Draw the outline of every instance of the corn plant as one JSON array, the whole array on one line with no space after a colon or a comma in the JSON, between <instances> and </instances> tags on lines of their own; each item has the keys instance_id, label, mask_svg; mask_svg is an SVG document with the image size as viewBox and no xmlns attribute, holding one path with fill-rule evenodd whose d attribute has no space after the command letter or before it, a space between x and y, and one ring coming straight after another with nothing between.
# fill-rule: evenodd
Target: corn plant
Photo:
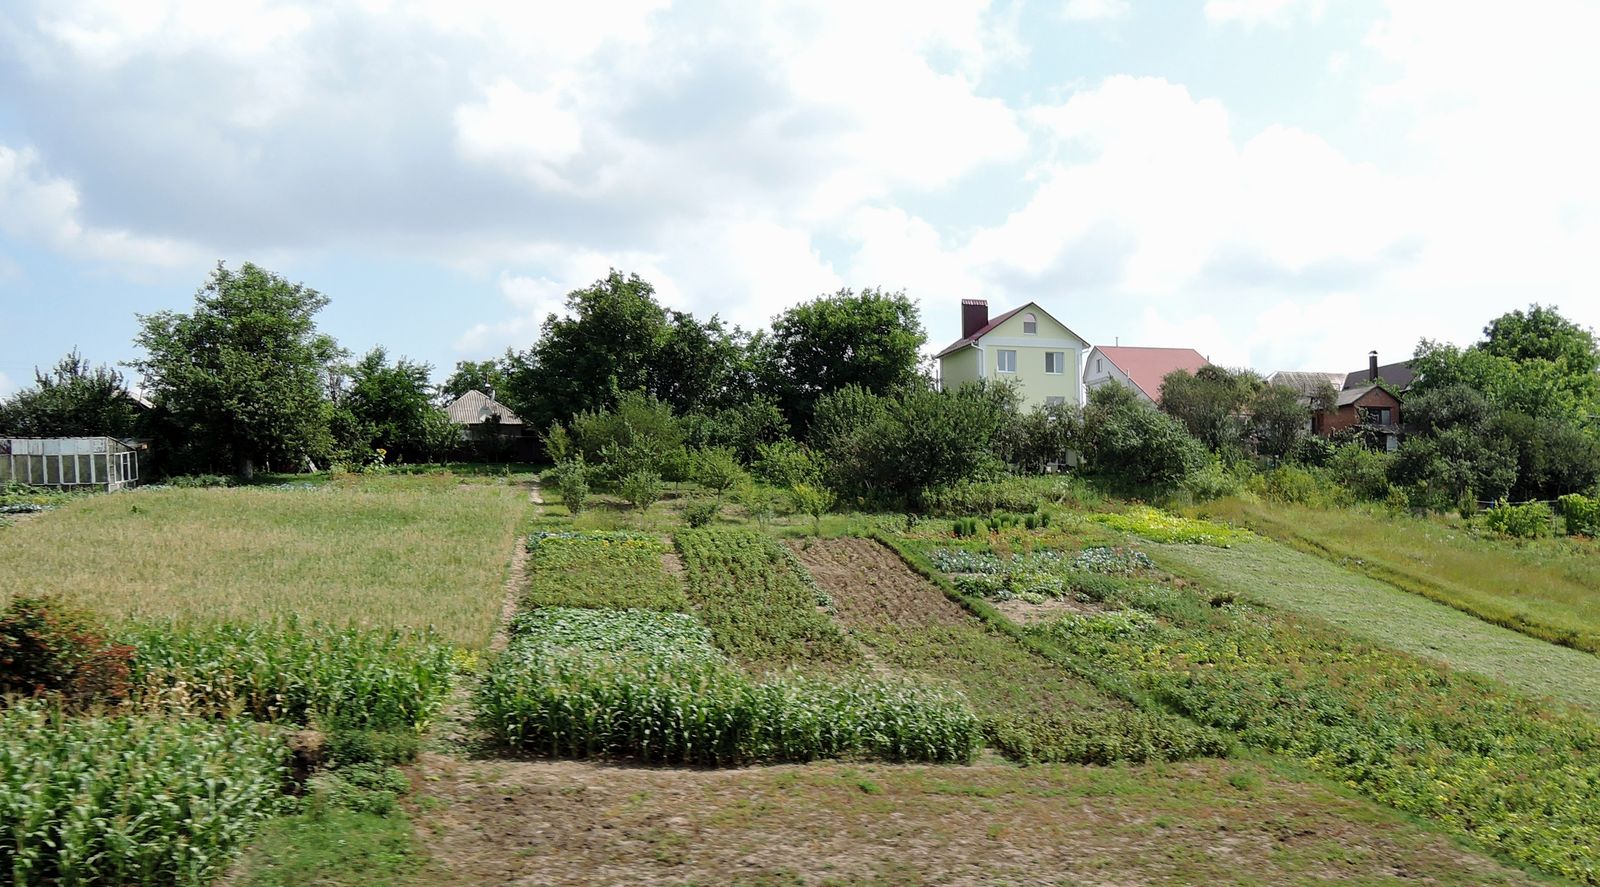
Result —
<instances>
[{"instance_id":1,"label":"corn plant","mask_svg":"<svg viewBox=\"0 0 1600 887\"><path fill-rule=\"evenodd\" d=\"M215 877L261 822L281 811L290 800L282 791L287 779L288 747L278 735L246 722L154 719L141 717L69 718L41 705L19 704L0 714L0 881L20 885L200 885Z\"/></svg>"},{"instance_id":2,"label":"corn plant","mask_svg":"<svg viewBox=\"0 0 1600 887\"><path fill-rule=\"evenodd\" d=\"M425 728L448 694L457 665L456 652L429 633L332 628L289 621L275 626L225 624L211 627L145 626L130 631L125 639L136 648L132 678L134 702L150 708L170 708L210 717L241 713L262 721L368 729Z\"/></svg>"}]
</instances>

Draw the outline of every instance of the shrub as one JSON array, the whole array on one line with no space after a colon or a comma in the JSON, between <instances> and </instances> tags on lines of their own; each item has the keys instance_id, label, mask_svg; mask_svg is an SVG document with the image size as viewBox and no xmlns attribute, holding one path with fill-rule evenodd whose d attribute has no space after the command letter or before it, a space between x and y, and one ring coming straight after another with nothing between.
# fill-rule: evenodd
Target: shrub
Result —
<instances>
[{"instance_id":1,"label":"shrub","mask_svg":"<svg viewBox=\"0 0 1600 887\"><path fill-rule=\"evenodd\" d=\"M1094 389L1084 413L1083 452L1089 467L1096 473L1125 486L1171 489L1180 486L1187 477L1206 462L1205 446L1188 432L1180 421L1141 402L1126 386L1104 385Z\"/></svg>"},{"instance_id":2,"label":"shrub","mask_svg":"<svg viewBox=\"0 0 1600 887\"><path fill-rule=\"evenodd\" d=\"M1228 469L1217 456L1213 455L1206 463L1183 479L1180 486L1194 501L1201 502L1237 494L1243 489L1244 485L1239 476Z\"/></svg>"},{"instance_id":3,"label":"shrub","mask_svg":"<svg viewBox=\"0 0 1600 887\"><path fill-rule=\"evenodd\" d=\"M1279 503L1307 505L1326 505L1334 503L1338 497L1339 491L1325 482L1314 471L1299 466L1285 464L1253 477L1249 483L1250 490L1263 498Z\"/></svg>"},{"instance_id":4,"label":"shrub","mask_svg":"<svg viewBox=\"0 0 1600 887\"><path fill-rule=\"evenodd\" d=\"M748 476L740 464L733 450L725 447L713 447L698 450L694 457L696 482L714 492L719 498L726 494L729 490L748 482Z\"/></svg>"},{"instance_id":5,"label":"shrub","mask_svg":"<svg viewBox=\"0 0 1600 887\"><path fill-rule=\"evenodd\" d=\"M282 792L288 777L289 748L280 736L248 723L133 717L71 718L29 702L0 713L0 871L8 884L195 885L209 884L262 822L284 810L290 799Z\"/></svg>"},{"instance_id":6,"label":"shrub","mask_svg":"<svg viewBox=\"0 0 1600 887\"><path fill-rule=\"evenodd\" d=\"M690 528L703 528L709 526L716 518L720 510L720 504L714 500L697 500L686 505L683 510L685 521Z\"/></svg>"},{"instance_id":7,"label":"shrub","mask_svg":"<svg viewBox=\"0 0 1600 887\"><path fill-rule=\"evenodd\" d=\"M551 470L551 478L563 503L570 513L575 515L582 512L586 506L589 493L588 470L582 458L578 457L560 462Z\"/></svg>"},{"instance_id":8,"label":"shrub","mask_svg":"<svg viewBox=\"0 0 1600 887\"><path fill-rule=\"evenodd\" d=\"M1554 514L1549 506L1541 502L1531 502L1514 506L1503 500L1484 512L1483 520L1487 528L1498 534L1518 538L1539 538L1550 535Z\"/></svg>"},{"instance_id":9,"label":"shrub","mask_svg":"<svg viewBox=\"0 0 1600 887\"><path fill-rule=\"evenodd\" d=\"M835 498L832 492L823 487L806 484L800 484L790 488L789 495L796 511L810 515L813 519L813 534L821 536L821 516L827 512L835 505Z\"/></svg>"},{"instance_id":10,"label":"shrub","mask_svg":"<svg viewBox=\"0 0 1600 887\"><path fill-rule=\"evenodd\" d=\"M0 617L0 697L11 695L31 696L52 695L74 707L119 701L127 695L133 649L108 641L87 616L42 598L20 597L12 600Z\"/></svg>"},{"instance_id":11,"label":"shrub","mask_svg":"<svg viewBox=\"0 0 1600 887\"><path fill-rule=\"evenodd\" d=\"M1327 461L1327 470L1332 479L1357 499L1369 501L1382 501L1389 493L1389 474L1394 458L1390 453L1369 448L1358 442L1347 442L1333 451Z\"/></svg>"},{"instance_id":12,"label":"shrub","mask_svg":"<svg viewBox=\"0 0 1600 887\"><path fill-rule=\"evenodd\" d=\"M180 475L167 478L162 482L166 485L179 488L195 488L228 487L234 484L234 479L226 475L210 474L192 474L188 475Z\"/></svg>"},{"instance_id":13,"label":"shrub","mask_svg":"<svg viewBox=\"0 0 1600 887\"><path fill-rule=\"evenodd\" d=\"M423 729L447 697L457 665L454 651L429 633L413 634L390 630L337 629L319 625L301 625L293 620L275 626L224 624L208 627L152 625L138 627L127 635L135 649L132 679L134 700L147 708L174 708L188 714L222 717L239 711L261 721L307 725L315 723L330 729Z\"/></svg>"},{"instance_id":14,"label":"shrub","mask_svg":"<svg viewBox=\"0 0 1600 887\"><path fill-rule=\"evenodd\" d=\"M637 509L646 509L660 498L662 490L661 477L656 472L646 469L639 469L630 473L622 479L619 489L621 496Z\"/></svg>"},{"instance_id":15,"label":"shrub","mask_svg":"<svg viewBox=\"0 0 1600 887\"><path fill-rule=\"evenodd\" d=\"M1600 498L1594 498L1579 494L1570 494L1558 498L1558 506L1565 522L1565 530L1568 535L1600 536Z\"/></svg>"},{"instance_id":16,"label":"shrub","mask_svg":"<svg viewBox=\"0 0 1600 887\"><path fill-rule=\"evenodd\" d=\"M807 448L791 440L785 439L768 444L761 444L756 447L757 457L752 466L752 473L763 482L776 487L787 488L802 484L816 485L820 483L821 469L814 454Z\"/></svg>"},{"instance_id":17,"label":"shrub","mask_svg":"<svg viewBox=\"0 0 1600 887\"><path fill-rule=\"evenodd\" d=\"M381 816L386 816L395 811L400 797L410 790L409 782L400 770L382 763L356 763L321 773L311 779L311 789L313 810L338 809Z\"/></svg>"}]
</instances>

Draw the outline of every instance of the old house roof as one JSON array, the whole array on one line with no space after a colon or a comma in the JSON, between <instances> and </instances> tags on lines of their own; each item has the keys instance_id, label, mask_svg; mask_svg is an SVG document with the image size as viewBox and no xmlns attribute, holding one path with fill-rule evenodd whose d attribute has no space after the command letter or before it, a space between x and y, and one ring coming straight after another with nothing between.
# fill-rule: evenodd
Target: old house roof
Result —
<instances>
[{"instance_id":1,"label":"old house roof","mask_svg":"<svg viewBox=\"0 0 1600 887\"><path fill-rule=\"evenodd\" d=\"M1338 395L1337 406L1343 407L1355 404L1370 393L1379 388L1377 384L1370 383L1344 389Z\"/></svg>"},{"instance_id":2,"label":"old house roof","mask_svg":"<svg viewBox=\"0 0 1600 887\"><path fill-rule=\"evenodd\" d=\"M1417 374L1408 361L1379 366L1377 370L1379 379L1397 389L1403 390L1411 386ZM1370 367L1363 367L1346 375L1345 387L1350 388L1371 385Z\"/></svg>"},{"instance_id":3,"label":"old house roof","mask_svg":"<svg viewBox=\"0 0 1600 887\"><path fill-rule=\"evenodd\" d=\"M476 389L467 391L446 407L446 414L453 423L463 425L474 425L482 423L497 415L501 425L521 425L524 421L503 405Z\"/></svg>"},{"instance_id":4,"label":"old house roof","mask_svg":"<svg viewBox=\"0 0 1600 887\"><path fill-rule=\"evenodd\" d=\"M1278 385L1290 388L1302 396L1309 397L1314 396L1323 384L1331 384L1336 390L1344 387L1347 375L1340 373L1297 371L1278 371L1271 374L1267 380L1269 384Z\"/></svg>"},{"instance_id":5,"label":"old house roof","mask_svg":"<svg viewBox=\"0 0 1600 887\"><path fill-rule=\"evenodd\" d=\"M1162 380L1167 374L1177 370L1184 370L1192 373L1211 363L1195 349L1128 346L1095 346L1095 351L1110 361L1128 377L1152 401L1159 402Z\"/></svg>"}]
</instances>

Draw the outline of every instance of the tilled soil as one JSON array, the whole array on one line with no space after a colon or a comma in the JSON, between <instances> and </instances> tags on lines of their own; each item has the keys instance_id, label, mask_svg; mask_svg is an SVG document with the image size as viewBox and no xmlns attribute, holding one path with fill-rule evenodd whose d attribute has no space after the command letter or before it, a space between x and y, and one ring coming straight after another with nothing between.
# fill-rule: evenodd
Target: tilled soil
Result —
<instances>
[{"instance_id":1,"label":"tilled soil","mask_svg":"<svg viewBox=\"0 0 1600 887\"><path fill-rule=\"evenodd\" d=\"M964 624L971 619L964 609L926 579L913 571L892 551L872 539L841 538L790 543L799 559L817 582L832 597L837 618L847 626L877 627L886 625L915 626Z\"/></svg>"},{"instance_id":2,"label":"tilled soil","mask_svg":"<svg viewBox=\"0 0 1600 887\"><path fill-rule=\"evenodd\" d=\"M441 883L464 885L700 884L818 885L823 884L1216 884L1370 883L1490 884L1531 883L1531 879L1359 802L1280 777L1253 764L1216 761L1138 768L969 766L946 767L835 763L713 771L638 768L575 762L487 762L428 755L416 766L411 812Z\"/></svg>"}]
</instances>

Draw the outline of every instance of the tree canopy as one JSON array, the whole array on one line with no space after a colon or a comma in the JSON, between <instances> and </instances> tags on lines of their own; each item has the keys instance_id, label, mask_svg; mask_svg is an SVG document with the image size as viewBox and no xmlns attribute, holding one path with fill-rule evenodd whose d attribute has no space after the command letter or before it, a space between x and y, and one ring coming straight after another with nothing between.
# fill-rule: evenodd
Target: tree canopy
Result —
<instances>
[{"instance_id":1,"label":"tree canopy","mask_svg":"<svg viewBox=\"0 0 1600 887\"><path fill-rule=\"evenodd\" d=\"M58 361L48 374L35 369L35 384L14 393L0 404L0 435L24 437L134 436L139 422L139 407L127 389L122 374L107 365L93 366L74 349Z\"/></svg>"}]
</instances>

